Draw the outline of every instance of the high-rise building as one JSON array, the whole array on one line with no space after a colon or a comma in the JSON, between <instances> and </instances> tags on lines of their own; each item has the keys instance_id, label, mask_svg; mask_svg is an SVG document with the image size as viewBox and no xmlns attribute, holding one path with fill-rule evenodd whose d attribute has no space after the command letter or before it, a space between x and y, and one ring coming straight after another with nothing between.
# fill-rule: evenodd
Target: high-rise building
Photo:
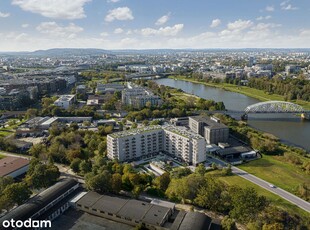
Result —
<instances>
[{"instance_id":1,"label":"high-rise building","mask_svg":"<svg viewBox=\"0 0 310 230\"><path fill-rule=\"evenodd\" d=\"M200 116L196 116L194 117L190 117L189 120L189 126L192 131L205 137L206 140L208 144L217 144L220 142L227 142L229 135L229 128L225 125L221 123L220 122L218 118L212 117L211 118Z\"/></svg>"},{"instance_id":2,"label":"high-rise building","mask_svg":"<svg viewBox=\"0 0 310 230\"><path fill-rule=\"evenodd\" d=\"M117 159L120 161L128 161L140 159L142 157L154 155L163 152L182 159L187 163L195 165L206 160L206 143L203 137L193 132L180 127L172 126L151 126L145 128L129 130L108 135L107 140L107 145L108 157L111 159Z\"/></svg>"}]
</instances>

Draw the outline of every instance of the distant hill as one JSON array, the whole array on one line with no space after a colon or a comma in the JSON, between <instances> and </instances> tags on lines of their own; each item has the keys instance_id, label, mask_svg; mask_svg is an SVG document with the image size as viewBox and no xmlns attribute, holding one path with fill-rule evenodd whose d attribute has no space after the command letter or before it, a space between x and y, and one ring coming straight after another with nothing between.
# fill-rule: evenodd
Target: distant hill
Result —
<instances>
[{"instance_id":1,"label":"distant hill","mask_svg":"<svg viewBox=\"0 0 310 230\"><path fill-rule=\"evenodd\" d=\"M94 55L100 55L110 53L112 52L106 50L100 49L88 49L70 48L56 48L54 49L43 50L39 50L32 52L30 52L29 55L42 56L75 56Z\"/></svg>"},{"instance_id":2,"label":"distant hill","mask_svg":"<svg viewBox=\"0 0 310 230\"><path fill-rule=\"evenodd\" d=\"M108 50L91 48L53 48L55 49L39 50L31 52L0 52L0 56L8 55L13 56L32 56L53 57L76 56L95 55L112 54L116 55L121 54L145 54L143 55L152 54L164 54L170 53L193 52L264 52L310 52L310 49L306 48L302 49L294 48L289 49L281 48L258 48L222 49L218 48L212 49L140 49L142 50L136 49Z\"/></svg>"},{"instance_id":3,"label":"distant hill","mask_svg":"<svg viewBox=\"0 0 310 230\"><path fill-rule=\"evenodd\" d=\"M0 55L8 55L15 56L19 55L26 56L45 56L49 57L54 56L58 57L65 56L79 56L92 55L96 55L111 54L111 51L103 50L104 49L82 48L55 48L53 49L43 50L39 50L31 52L1 52Z\"/></svg>"}]
</instances>

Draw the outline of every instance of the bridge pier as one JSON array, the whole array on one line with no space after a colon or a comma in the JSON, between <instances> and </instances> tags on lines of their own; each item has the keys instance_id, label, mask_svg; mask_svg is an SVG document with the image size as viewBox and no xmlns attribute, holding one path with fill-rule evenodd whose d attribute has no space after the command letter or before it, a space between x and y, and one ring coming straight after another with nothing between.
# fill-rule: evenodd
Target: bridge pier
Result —
<instances>
[{"instance_id":1,"label":"bridge pier","mask_svg":"<svg viewBox=\"0 0 310 230\"><path fill-rule=\"evenodd\" d=\"M310 113L302 113L301 115L301 119L304 120L310 120Z\"/></svg>"}]
</instances>

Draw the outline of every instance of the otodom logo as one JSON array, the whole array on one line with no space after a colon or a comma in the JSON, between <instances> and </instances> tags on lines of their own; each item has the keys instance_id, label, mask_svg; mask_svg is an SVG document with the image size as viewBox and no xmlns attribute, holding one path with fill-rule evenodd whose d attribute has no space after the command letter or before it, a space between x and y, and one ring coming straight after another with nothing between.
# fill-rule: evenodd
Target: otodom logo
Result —
<instances>
[{"instance_id":1,"label":"otodom logo","mask_svg":"<svg viewBox=\"0 0 310 230\"><path fill-rule=\"evenodd\" d=\"M12 220L7 220L3 221L2 226L4 228L10 229L15 228L51 228L51 221L47 220L35 220L29 219L24 221L11 219Z\"/></svg>"}]
</instances>

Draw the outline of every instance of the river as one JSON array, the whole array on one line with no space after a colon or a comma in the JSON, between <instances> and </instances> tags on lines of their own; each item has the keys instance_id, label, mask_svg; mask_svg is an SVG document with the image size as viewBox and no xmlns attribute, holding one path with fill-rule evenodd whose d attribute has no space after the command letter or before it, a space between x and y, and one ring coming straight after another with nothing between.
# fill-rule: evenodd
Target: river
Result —
<instances>
[{"instance_id":1,"label":"river","mask_svg":"<svg viewBox=\"0 0 310 230\"><path fill-rule=\"evenodd\" d=\"M310 151L310 121L303 121L298 117L291 114L249 114L248 125L262 131L270 133L280 138L282 142L292 145L298 146ZM223 90L219 88L211 87L200 84L178 80L164 78L156 80L157 83L168 86L181 89L185 92L192 94L205 99L210 99L216 101L223 101L227 110L243 111L248 106L260 102L260 101L242 94Z\"/></svg>"}]
</instances>

